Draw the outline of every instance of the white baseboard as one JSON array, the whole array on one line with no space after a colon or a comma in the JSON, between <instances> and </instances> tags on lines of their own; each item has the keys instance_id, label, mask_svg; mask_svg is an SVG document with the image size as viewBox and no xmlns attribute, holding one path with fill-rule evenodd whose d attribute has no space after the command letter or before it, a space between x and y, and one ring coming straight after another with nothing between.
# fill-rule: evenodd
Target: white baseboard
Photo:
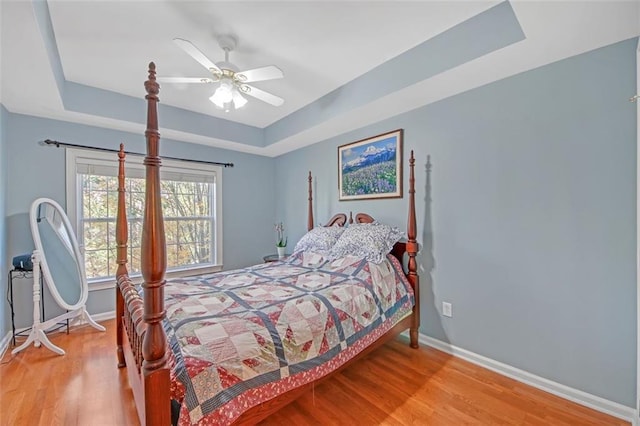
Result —
<instances>
[{"instance_id":1,"label":"white baseboard","mask_svg":"<svg viewBox=\"0 0 640 426\"><path fill-rule=\"evenodd\" d=\"M96 322L100 322L115 318L117 312L113 311L107 311L109 312L105 312L97 314L90 314L91 318ZM83 320L79 320L75 322L72 324L75 326L83 326L88 324L88 322Z\"/></svg>"},{"instance_id":2,"label":"white baseboard","mask_svg":"<svg viewBox=\"0 0 640 426\"><path fill-rule=\"evenodd\" d=\"M105 312L97 314L91 314L91 318L98 322L105 321L105 320L114 319L116 315L116 311L107 311L109 312ZM84 324L84 322L80 322L79 324Z\"/></svg>"},{"instance_id":3,"label":"white baseboard","mask_svg":"<svg viewBox=\"0 0 640 426\"><path fill-rule=\"evenodd\" d=\"M8 331L6 335L0 341L0 359L2 359L4 355L6 350L7 350L12 339L12 332Z\"/></svg>"},{"instance_id":4,"label":"white baseboard","mask_svg":"<svg viewBox=\"0 0 640 426\"><path fill-rule=\"evenodd\" d=\"M636 423L637 413L635 409L588 393L544 378L483 356L427 336L420 333L419 338L420 343L434 348L518 381L579 404L630 422L635 426L640 426Z\"/></svg>"}]
</instances>

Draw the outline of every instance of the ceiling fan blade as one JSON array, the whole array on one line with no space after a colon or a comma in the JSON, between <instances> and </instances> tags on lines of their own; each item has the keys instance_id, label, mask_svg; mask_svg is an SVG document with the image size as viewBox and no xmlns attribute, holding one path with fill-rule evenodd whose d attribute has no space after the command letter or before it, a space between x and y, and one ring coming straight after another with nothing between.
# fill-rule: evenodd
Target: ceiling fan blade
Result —
<instances>
[{"instance_id":1,"label":"ceiling fan blade","mask_svg":"<svg viewBox=\"0 0 640 426\"><path fill-rule=\"evenodd\" d=\"M210 78L190 77L158 77L157 80L164 83L213 83L216 81Z\"/></svg>"},{"instance_id":2,"label":"ceiling fan blade","mask_svg":"<svg viewBox=\"0 0 640 426\"><path fill-rule=\"evenodd\" d=\"M240 88L241 92L256 98L274 106L280 106L284 104L284 99L250 85L243 84Z\"/></svg>"},{"instance_id":3,"label":"ceiling fan blade","mask_svg":"<svg viewBox=\"0 0 640 426\"><path fill-rule=\"evenodd\" d=\"M235 72L235 75L238 80L242 82L253 82L260 81L283 78L284 76L282 70L275 66L272 65L263 67L244 71Z\"/></svg>"},{"instance_id":4,"label":"ceiling fan blade","mask_svg":"<svg viewBox=\"0 0 640 426\"><path fill-rule=\"evenodd\" d=\"M173 40L177 45L194 59L206 68L211 72L221 73L220 68L208 58L194 45L190 41L179 38L174 38Z\"/></svg>"}]
</instances>

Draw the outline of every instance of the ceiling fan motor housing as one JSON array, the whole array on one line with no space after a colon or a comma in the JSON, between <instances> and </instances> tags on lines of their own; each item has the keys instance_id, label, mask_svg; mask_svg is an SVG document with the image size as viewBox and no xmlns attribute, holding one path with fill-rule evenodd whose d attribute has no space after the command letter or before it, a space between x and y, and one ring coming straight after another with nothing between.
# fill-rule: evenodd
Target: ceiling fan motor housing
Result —
<instances>
[{"instance_id":1,"label":"ceiling fan motor housing","mask_svg":"<svg viewBox=\"0 0 640 426\"><path fill-rule=\"evenodd\" d=\"M222 35L218 37L218 43L221 48L226 52L227 52L231 51L235 49L237 45L237 39L235 36L231 35Z\"/></svg>"},{"instance_id":2,"label":"ceiling fan motor housing","mask_svg":"<svg viewBox=\"0 0 640 426\"><path fill-rule=\"evenodd\" d=\"M235 73L236 72L239 70L233 63L226 61L221 61L216 63L216 65L222 70L229 70Z\"/></svg>"}]
</instances>

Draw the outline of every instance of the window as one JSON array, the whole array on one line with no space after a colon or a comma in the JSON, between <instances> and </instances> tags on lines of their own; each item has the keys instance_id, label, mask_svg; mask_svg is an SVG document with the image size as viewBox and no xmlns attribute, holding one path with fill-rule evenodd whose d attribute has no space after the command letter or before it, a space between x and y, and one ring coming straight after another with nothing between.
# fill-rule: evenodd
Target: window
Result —
<instances>
[{"instance_id":1,"label":"window","mask_svg":"<svg viewBox=\"0 0 640 426\"><path fill-rule=\"evenodd\" d=\"M204 164L163 159L161 170L161 195L167 250L167 267L169 272L204 272L220 270L222 262L221 183L221 167ZM115 232L117 209L117 179L118 163L116 155L86 151L67 149L67 209L70 218L75 225L79 244L85 260L86 272L89 283L112 282L109 278L113 277L117 268ZM144 212L145 183L142 156L128 155L126 163L126 199L129 234L128 243L128 267L131 277L140 274L142 224Z\"/></svg>"}]
</instances>

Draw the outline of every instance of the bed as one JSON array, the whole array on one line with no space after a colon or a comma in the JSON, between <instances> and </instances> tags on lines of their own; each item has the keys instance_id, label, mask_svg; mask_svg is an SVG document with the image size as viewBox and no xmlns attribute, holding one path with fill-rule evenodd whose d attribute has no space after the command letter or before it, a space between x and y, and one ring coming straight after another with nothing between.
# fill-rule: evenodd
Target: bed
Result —
<instances>
[{"instance_id":1,"label":"bed","mask_svg":"<svg viewBox=\"0 0 640 426\"><path fill-rule=\"evenodd\" d=\"M286 260L203 276L165 281L166 257L160 198L160 167L157 107L159 88L155 76L155 65L150 63L146 82L147 120L146 191L142 248L142 286L136 286L129 277L126 265L127 231L124 180L125 153L122 144L119 154L117 234L116 312L118 367L126 367L141 424L152 425L183 424L255 424L309 390L315 384L349 365L401 332L409 330L411 347L418 348L419 308L419 281L415 256L417 252L413 151L409 163L410 169L406 239L382 248L382 258L374 261L353 249L354 241L363 237L357 232L391 234L367 214L336 214L322 227L314 227L312 178L309 172L308 232L298 243L295 253ZM326 243L328 236L337 236L325 251L317 245Z\"/></svg>"}]
</instances>

